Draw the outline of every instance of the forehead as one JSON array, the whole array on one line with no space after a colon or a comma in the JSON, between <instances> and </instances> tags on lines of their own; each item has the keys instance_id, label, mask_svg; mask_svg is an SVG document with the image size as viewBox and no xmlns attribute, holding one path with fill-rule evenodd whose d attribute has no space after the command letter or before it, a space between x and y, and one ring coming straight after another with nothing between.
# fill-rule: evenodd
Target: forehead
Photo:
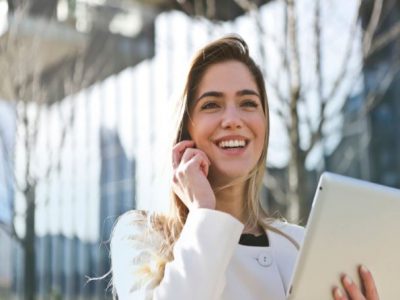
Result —
<instances>
[{"instance_id":1,"label":"forehead","mask_svg":"<svg viewBox=\"0 0 400 300\"><path fill-rule=\"evenodd\" d=\"M250 71L248 67L243 63L238 61L228 61L214 64L208 67L201 79L196 92L197 96L205 92L210 91L215 91L228 93L246 89L252 89L258 92L258 88L255 80L253 75Z\"/></svg>"}]
</instances>

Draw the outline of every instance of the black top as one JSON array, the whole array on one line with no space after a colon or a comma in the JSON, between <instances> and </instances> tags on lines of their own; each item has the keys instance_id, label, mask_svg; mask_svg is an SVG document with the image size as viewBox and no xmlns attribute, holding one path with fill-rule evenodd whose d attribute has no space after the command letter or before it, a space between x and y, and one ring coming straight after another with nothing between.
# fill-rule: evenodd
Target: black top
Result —
<instances>
[{"instance_id":1,"label":"black top","mask_svg":"<svg viewBox=\"0 0 400 300\"><path fill-rule=\"evenodd\" d=\"M239 242L239 244L247 246L252 246L267 247L269 246L269 242L267 234L264 232L263 234L256 236L255 235L246 233L241 235Z\"/></svg>"}]
</instances>

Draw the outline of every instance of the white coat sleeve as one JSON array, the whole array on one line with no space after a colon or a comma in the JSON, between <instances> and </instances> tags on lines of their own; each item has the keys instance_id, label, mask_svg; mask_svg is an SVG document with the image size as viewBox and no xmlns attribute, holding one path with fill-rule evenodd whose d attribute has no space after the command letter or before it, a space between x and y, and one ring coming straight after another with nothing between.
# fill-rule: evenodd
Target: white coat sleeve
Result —
<instances>
[{"instance_id":1,"label":"white coat sleeve","mask_svg":"<svg viewBox=\"0 0 400 300\"><path fill-rule=\"evenodd\" d=\"M174 259L165 266L164 277L156 287L150 281L144 285L138 285L135 281L132 271L141 255L140 248L134 255L132 251L124 251L120 248L134 246L118 242L114 236L111 243L113 282L120 300L136 299L171 300L195 299L208 300L220 299L225 285L225 274L242 232L244 225L229 214L218 211L206 209L195 209L190 212L180 236L176 243L173 251ZM129 239L130 243L135 243L134 239Z\"/></svg>"}]
</instances>

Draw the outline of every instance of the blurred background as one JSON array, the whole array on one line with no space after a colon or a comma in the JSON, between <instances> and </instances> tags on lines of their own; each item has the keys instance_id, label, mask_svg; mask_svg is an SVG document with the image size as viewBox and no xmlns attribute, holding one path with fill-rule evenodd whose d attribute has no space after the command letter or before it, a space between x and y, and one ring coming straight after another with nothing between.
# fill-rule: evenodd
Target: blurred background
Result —
<instances>
[{"instance_id":1,"label":"blurred background","mask_svg":"<svg viewBox=\"0 0 400 300\"><path fill-rule=\"evenodd\" d=\"M179 99L191 58L197 50L209 41L229 33L238 33L249 43L250 51L265 75L271 113L271 135L262 196L264 205L273 216L281 215L291 221L306 224L319 174L326 170L400 188L400 0L366 0L358 1L336 0L150 0L0 0L0 299L111 299L109 268L109 240L112 227L119 214L134 208L163 211L168 209L169 151L174 103Z\"/></svg>"}]
</instances>

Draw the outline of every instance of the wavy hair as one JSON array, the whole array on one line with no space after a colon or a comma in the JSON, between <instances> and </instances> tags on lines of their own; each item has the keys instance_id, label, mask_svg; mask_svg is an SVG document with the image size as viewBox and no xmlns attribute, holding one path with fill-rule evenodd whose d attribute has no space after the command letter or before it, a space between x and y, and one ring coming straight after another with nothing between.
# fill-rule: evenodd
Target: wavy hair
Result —
<instances>
[{"instance_id":1,"label":"wavy hair","mask_svg":"<svg viewBox=\"0 0 400 300\"><path fill-rule=\"evenodd\" d=\"M189 70L181 101L178 104L178 114L176 128L176 134L173 141L174 145L179 142L190 138L188 130L188 123L190 120L190 113L198 87L205 73L211 65L228 61L237 61L243 63L248 69L252 75L257 86L261 99L263 111L266 119L265 144L262 152L256 165L250 173L244 178L238 178L226 185L219 188L213 192L216 192L240 182L247 182L247 200L244 209L248 216L247 224L251 226L256 226L262 220L267 218L267 214L262 207L260 200L260 190L262 183L265 170L265 163L267 154L269 135L269 111L265 84L262 72L255 62L250 56L248 47L245 41L239 35L229 35L216 40L210 43L198 51L193 60ZM171 217L180 224L181 228L184 224L188 213L188 209L177 195L171 191Z\"/></svg>"},{"instance_id":2,"label":"wavy hair","mask_svg":"<svg viewBox=\"0 0 400 300\"><path fill-rule=\"evenodd\" d=\"M297 244L292 238L269 225L274 219L269 217L261 204L260 193L266 167L265 164L267 155L269 136L269 111L265 83L261 70L250 56L248 47L245 41L238 35L228 35L210 43L198 51L191 63L182 96L177 107L177 115L173 141L173 145L183 140L190 139L188 124L190 120L190 113L199 84L208 68L212 65L228 61L237 61L242 63L248 68L254 79L260 95L267 126L265 133L265 144L257 163L247 176L243 178L237 178L225 186L217 188L216 192L240 182L246 182L247 200L244 204L244 211L248 217L246 224L252 227L258 225L265 229L269 229L284 235L296 245ZM142 218L146 218L145 223L151 227L142 234L153 235L153 239L147 239L159 242L148 246L148 257L156 257L157 264L149 262L137 269L142 282L149 281L158 284L164 276L165 264L173 259L173 248L179 236L186 221L189 211L181 199L171 189L170 193L171 201L169 215L149 215L141 214ZM160 237L154 240L155 236Z\"/></svg>"}]
</instances>

